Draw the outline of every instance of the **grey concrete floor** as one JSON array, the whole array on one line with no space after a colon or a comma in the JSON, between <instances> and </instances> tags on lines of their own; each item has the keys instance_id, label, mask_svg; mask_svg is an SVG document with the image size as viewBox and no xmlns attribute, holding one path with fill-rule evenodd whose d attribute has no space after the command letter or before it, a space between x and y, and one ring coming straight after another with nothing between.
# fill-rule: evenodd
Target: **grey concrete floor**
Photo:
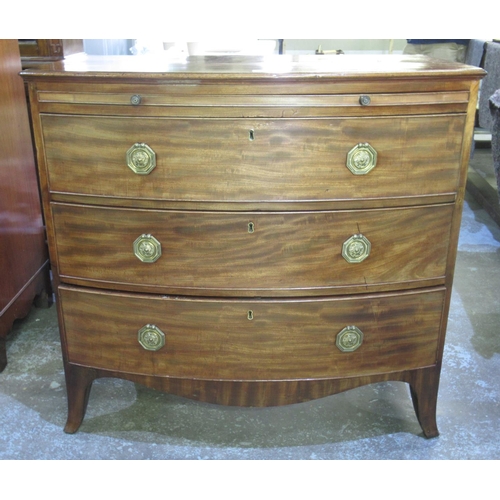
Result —
<instances>
[{"instance_id":1,"label":"grey concrete floor","mask_svg":"<svg viewBox=\"0 0 500 500\"><path fill-rule=\"evenodd\" d=\"M464 210L438 403L438 425L441 436L429 440L424 438L414 413L407 384L397 382L376 384L307 403L275 408L232 408L200 403L147 389L129 382L115 379L102 379L94 382L85 419L77 434L68 435L63 432L66 416L65 387L55 308L43 309L33 308L28 317L15 323L7 342L8 365L0 377L0 459L5 460L173 460L177 459L264 460L500 460L500 229L477 203L468 195Z\"/></svg>"}]
</instances>

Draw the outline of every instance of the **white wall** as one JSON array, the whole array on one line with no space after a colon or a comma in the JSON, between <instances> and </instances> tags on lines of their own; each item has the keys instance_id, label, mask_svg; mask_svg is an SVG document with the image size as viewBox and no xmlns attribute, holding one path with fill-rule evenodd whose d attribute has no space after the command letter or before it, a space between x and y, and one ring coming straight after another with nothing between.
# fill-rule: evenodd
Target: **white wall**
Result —
<instances>
[{"instance_id":1,"label":"white wall","mask_svg":"<svg viewBox=\"0 0 500 500\"><path fill-rule=\"evenodd\" d=\"M122 39L83 39L84 47L84 52L90 55L131 55L130 49L132 46L134 40Z\"/></svg>"},{"instance_id":2,"label":"white wall","mask_svg":"<svg viewBox=\"0 0 500 500\"><path fill-rule=\"evenodd\" d=\"M388 53L392 50L393 53L401 53L406 45L406 40L402 39L309 39L305 40L301 39L284 39L284 53L299 54L314 54L320 45L323 51L334 50L342 50L345 54L364 53Z\"/></svg>"},{"instance_id":3,"label":"white wall","mask_svg":"<svg viewBox=\"0 0 500 500\"><path fill-rule=\"evenodd\" d=\"M366 53L401 53L406 43L405 39L291 39L284 39L283 45L285 54L314 54L320 46L323 51L340 50L347 54ZM131 49L137 41L129 39L84 39L84 49L87 54L98 55L132 55ZM278 51L278 39L276 39L276 54ZM156 42L153 47L156 49L158 44ZM148 42L148 40L141 40L141 42ZM151 43L159 41L157 40L152 40Z\"/></svg>"}]
</instances>

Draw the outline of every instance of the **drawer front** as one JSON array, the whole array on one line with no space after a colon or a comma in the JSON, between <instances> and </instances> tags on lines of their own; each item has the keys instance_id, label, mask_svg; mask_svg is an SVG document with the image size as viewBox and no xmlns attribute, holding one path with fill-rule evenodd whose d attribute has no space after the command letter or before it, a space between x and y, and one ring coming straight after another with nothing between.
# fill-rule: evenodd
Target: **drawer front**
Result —
<instances>
[{"instance_id":1,"label":"drawer front","mask_svg":"<svg viewBox=\"0 0 500 500\"><path fill-rule=\"evenodd\" d=\"M194 300L151 296L97 292L61 286L60 295L69 362L91 367L146 375L223 380L275 380L356 376L412 369L435 364L445 292L444 288L429 291L318 300L254 301ZM345 342L346 326L359 335L356 344ZM353 351L339 350L338 343L344 350L348 344L354 347Z\"/></svg>"},{"instance_id":2,"label":"drawer front","mask_svg":"<svg viewBox=\"0 0 500 500\"><path fill-rule=\"evenodd\" d=\"M150 287L152 291L171 293L216 293L223 290L235 292L245 290L257 293L287 293L288 289L297 292L351 286L393 285L409 282L419 286L427 286L426 280L442 279L445 274L453 205L441 205L400 209L359 210L323 212L241 213L139 210L97 207L54 203L52 207L55 231L59 272L63 279L78 278L100 282L99 286L109 287L122 286Z\"/></svg>"},{"instance_id":3,"label":"drawer front","mask_svg":"<svg viewBox=\"0 0 500 500\"><path fill-rule=\"evenodd\" d=\"M403 197L453 193L457 191L462 139L465 117L460 115L377 118L325 119L288 119L270 120L248 119L178 119L42 115L45 153L50 191L55 192L136 199L221 202L314 201ZM364 159L376 166L364 174ZM151 149L143 150L135 144L145 144Z\"/></svg>"},{"instance_id":4,"label":"drawer front","mask_svg":"<svg viewBox=\"0 0 500 500\"><path fill-rule=\"evenodd\" d=\"M392 83L395 93L373 93L373 84L349 82L344 89L340 88L337 80L336 84L321 82L294 84L275 83L271 86L252 83L250 87L243 85L229 85L219 82L217 86L211 85L157 85L153 88L148 85L135 84L131 87L111 84L73 84L51 85L48 89L40 82L37 97L41 112L88 115L131 116L230 118L250 117L261 118L293 118L341 116L406 115L439 114L466 111L470 93L466 90L440 92L419 91L413 92L407 87L405 92Z\"/></svg>"}]
</instances>

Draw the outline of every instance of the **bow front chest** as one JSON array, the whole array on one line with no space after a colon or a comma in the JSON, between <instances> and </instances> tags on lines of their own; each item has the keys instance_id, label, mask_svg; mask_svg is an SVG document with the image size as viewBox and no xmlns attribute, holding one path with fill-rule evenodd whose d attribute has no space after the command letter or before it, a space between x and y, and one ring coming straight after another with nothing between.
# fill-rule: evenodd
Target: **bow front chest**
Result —
<instances>
[{"instance_id":1,"label":"bow front chest","mask_svg":"<svg viewBox=\"0 0 500 500\"><path fill-rule=\"evenodd\" d=\"M91 385L97 377L118 377L181 396L223 405L262 406L291 404L322 397L370 383L394 380L408 383L418 419L426 437L437 436L436 401L479 80L483 70L414 56L282 56L264 57L191 57L181 62L130 56L69 58L48 68L23 72L28 82L51 261L56 290L69 408L66 432L76 432L83 419Z\"/></svg>"}]
</instances>

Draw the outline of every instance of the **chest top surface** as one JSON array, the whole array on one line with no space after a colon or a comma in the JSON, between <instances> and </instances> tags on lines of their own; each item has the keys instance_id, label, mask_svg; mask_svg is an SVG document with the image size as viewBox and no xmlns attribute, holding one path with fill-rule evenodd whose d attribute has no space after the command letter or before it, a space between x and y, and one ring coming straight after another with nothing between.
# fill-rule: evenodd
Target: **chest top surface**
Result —
<instances>
[{"instance_id":1,"label":"chest top surface","mask_svg":"<svg viewBox=\"0 0 500 500\"><path fill-rule=\"evenodd\" d=\"M275 80L300 80L333 79L337 81L365 78L371 79L404 78L480 78L485 74L482 69L457 63L447 62L416 55L352 55L344 56L298 55L244 56L191 56L184 59L173 59L159 56L98 56L76 55L54 63L41 69L28 69L22 73L27 80L54 78L78 79L151 80L175 80L182 79L219 80Z\"/></svg>"}]
</instances>

